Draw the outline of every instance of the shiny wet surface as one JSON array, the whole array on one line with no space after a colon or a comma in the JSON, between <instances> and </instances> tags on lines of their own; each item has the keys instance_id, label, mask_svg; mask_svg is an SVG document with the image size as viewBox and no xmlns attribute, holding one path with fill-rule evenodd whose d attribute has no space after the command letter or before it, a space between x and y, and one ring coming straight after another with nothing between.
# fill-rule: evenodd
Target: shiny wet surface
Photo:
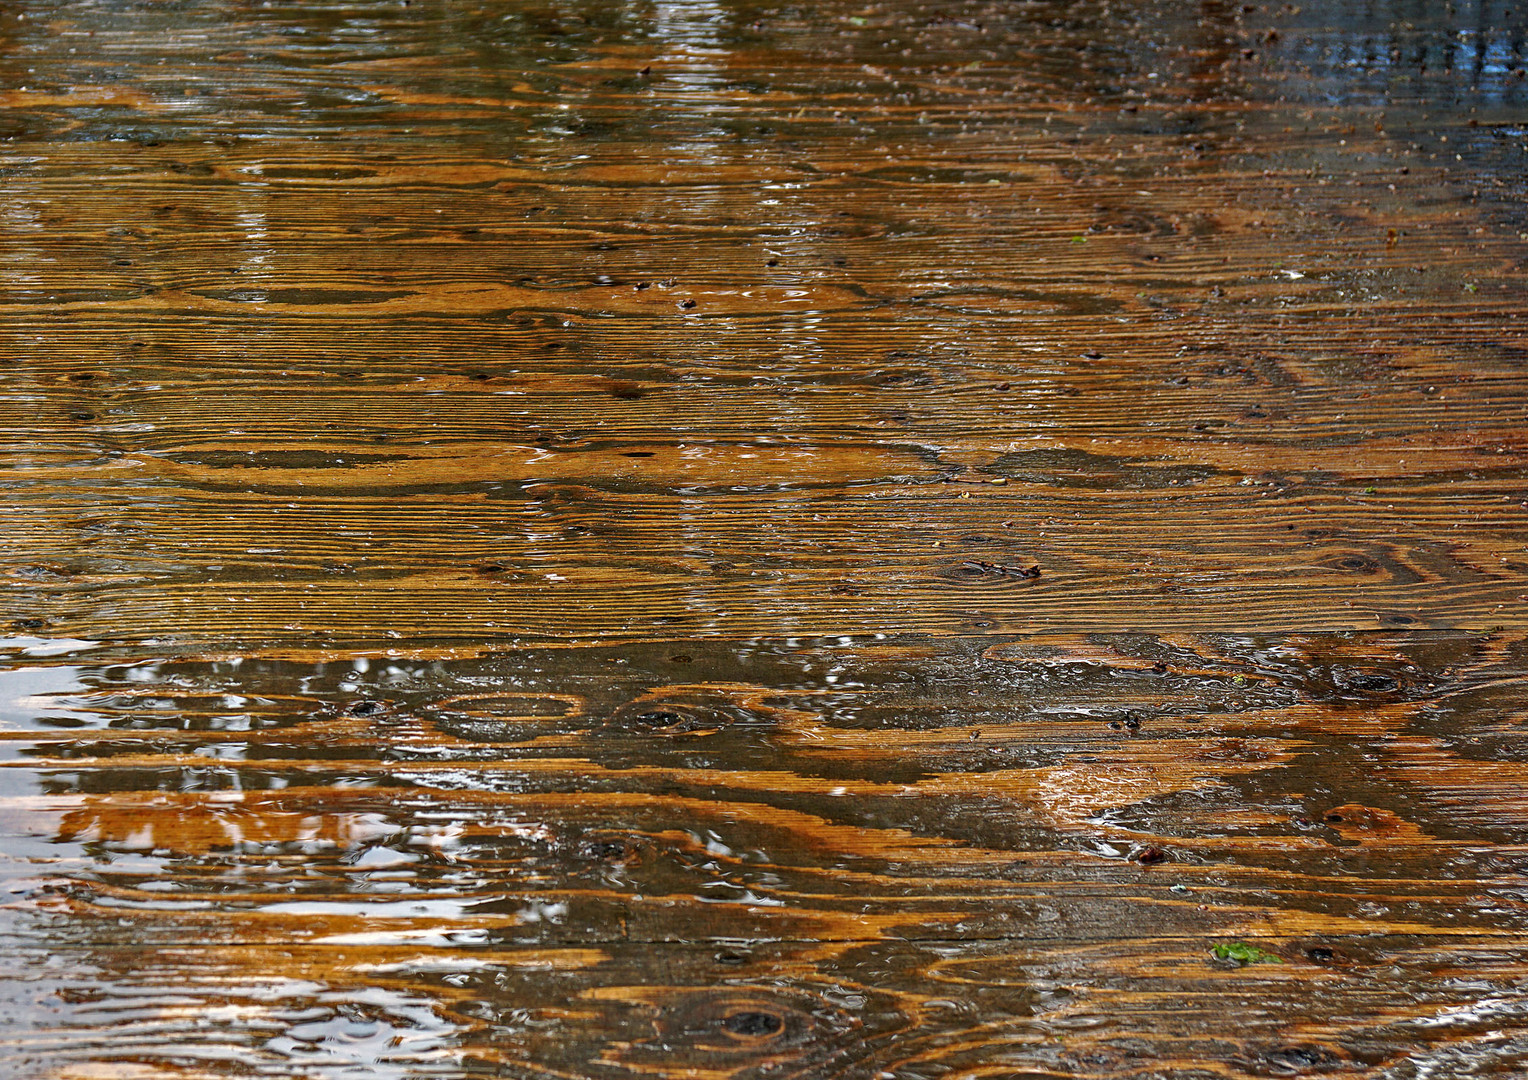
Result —
<instances>
[{"instance_id":1,"label":"shiny wet surface","mask_svg":"<svg viewBox=\"0 0 1528 1080\"><path fill-rule=\"evenodd\" d=\"M38 1080L431 1077L1173 1078L1335 1075L1391 1080L1528 1075L1528 619L1528 384L1523 330L1528 142L1525 13L1505 4L837 3L24 3L0 10L0 508L0 1072Z\"/></svg>"}]
</instances>

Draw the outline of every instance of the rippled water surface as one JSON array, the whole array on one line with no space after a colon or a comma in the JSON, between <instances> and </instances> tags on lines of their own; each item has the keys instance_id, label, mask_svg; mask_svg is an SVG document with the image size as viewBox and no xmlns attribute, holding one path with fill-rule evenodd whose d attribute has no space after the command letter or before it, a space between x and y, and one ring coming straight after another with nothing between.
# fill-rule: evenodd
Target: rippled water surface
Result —
<instances>
[{"instance_id":1,"label":"rippled water surface","mask_svg":"<svg viewBox=\"0 0 1528 1080\"><path fill-rule=\"evenodd\" d=\"M1325 1076L1394 1080L1528 1076L1528 673L1528 391L1522 321L1528 253L1528 13L1502 1L1277 3L900 0L884 3L16 0L0 13L0 1073L32 1080L582 1078L929 1080Z\"/></svg>"}]
</instances>

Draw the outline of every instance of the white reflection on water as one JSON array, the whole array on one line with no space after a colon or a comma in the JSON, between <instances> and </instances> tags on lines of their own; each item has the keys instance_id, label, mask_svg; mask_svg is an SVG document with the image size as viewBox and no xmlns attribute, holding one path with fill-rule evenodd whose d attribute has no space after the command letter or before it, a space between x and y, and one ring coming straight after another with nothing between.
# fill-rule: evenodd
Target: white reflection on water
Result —
<instances>
[{"instance_id":1,"label":"white reflection on water","mask_svg":"<svg viewBox=\"0 0 1528 1080\"><path fill-rule=\"evenodd\" d=\"M289 1075L299 1066L302 1076L394 1080L453 1075L460 1055L452 1046L463 1026L441 1016L437 1002L425 996L382 986L334 988L316 980L211 974L163 981L124 976L121 981L91 983L88 999L67 1013L65 1031L49 1033L99 1062L113 1060L194 1062L204 1067L218 1063L239 1064L259 1075ZM102 1031L113 1032L108 1047L97 1046Z\"/></svg>"},{"instance_id":2,"label":"white reflection on water","mask_svg":"<svg viewBox=\"0 0 1528 1080\"><path fill-rule=\"evenodd\" d=\"M33 657L49 657L69 654L98 647L101 643L98 641L73 638L45 638L22 635L0 637L0 652L15 651L24 656Z\"/></svg>"}]
</instances>

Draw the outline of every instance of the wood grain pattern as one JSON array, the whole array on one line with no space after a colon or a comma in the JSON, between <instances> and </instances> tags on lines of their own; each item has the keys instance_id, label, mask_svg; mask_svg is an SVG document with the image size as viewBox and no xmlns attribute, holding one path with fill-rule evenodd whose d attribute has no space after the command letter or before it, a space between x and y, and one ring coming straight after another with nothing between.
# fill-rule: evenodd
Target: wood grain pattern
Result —
<instances>
[{"instance_id":1,"label":"wood grain pattern","mask_svg":"<svg viewBox=\"0 0 1528 1080\"><path fill-rule=\"evenodd\" d=\"M1519 635L1397 635L997 638L731 644L694 641L504 653L136 659L130 652L19 660L6 676L4 846L13 978L32 1033L8 1044L42 1076L86 1076L120 1061L218 1076L220 1056L247 1053L277 1074L368 1067L410 1076L708 1074L1130 1076L1143 1052L1172 1074L1255 1076L1327 1066L1392 1077L1410 1061L1465 1062L1510 1074L1523 1058L1515 1038L1528 916L1528 773L1519 748L1528 643ZM87 1031L121 1009L130 1046L97 1051ZM1278 960L1240 967L1212 949L1249 941ZM1221 1024L1228 995L1251 1011L1235 1031ZM210 1043L200 1014L226 1010Z\"/></svg>"},{"instance_id":2,"label":"wood grain pattern","mask_svg":"<svg viewBox=\"0 0 1528 1080\"><path fill-rule=\"evenodd\" d=\"M1414 1075L1477 1068L1485 1075L1515 1076L1525 1065L1520 998L1479 996L1522 983L1522 955L1469 938L1425 941L1371 934L1328 947L1297 940L1264 942L1287 959L1237 968L1170 940L1026 945L1011 940L924 944L881 942L581 949L491 948L445 953L362 945L292 947L284 951L282 977L271 979L268 950L188 946L162 951L110 950L83 958L111 982L111 991L62 979L48 1009L30 1014L36 1026L10 1046L16 1062L31 1063L87 1046L79 1031L111 1024L114 1044L87 1064L63 1065L59 1077L220 1077L242 1070L280 1075L505 1076L509 1077L679 1075L727 1077L765 1075L1032 1077ZM7 986L18 999L37 987L43 957L26 953L33 967ZM223 1015L214 1040L196 1031L209 1013Z\"/></svg>"},{"instance_id":3,"label":"wood grain pattern","mask_svg":"<svg viewBox=\"0 0 1528 1080\"><path fill-rule=\"evenodd\" d=\"M16 39L35 52L89 33L51 83L9 89L12 273L0 345L13 369L0 404L16 476L3 554L10 614L82 639L281 642L459 638L622 640L670 628L742 638L786 633L1522 627L1524 576L1523 220L1512 38L1480 37L1472 109L1442 127L1392 83L1387 106L1272 103L1290 85L1235 43L1263 40L1321 69L1286 13L1135 11L1120 25L1178 27L1184 45L1134 56L1091 38L1079 11L1043 20L973 3L963 14L914 4L875 17L831 9L708 16L685 6L648 25L635 10L418 11L381 3L224 20L209 8L87 12L59 4L49 30L17 20ZM972 562L1040 566L1025 585L961 571ZM1421 69L1447 33L1409 29ZM917 39L911 57L886 52L894 28ZM1131 74L1101 87L1101 58Z\"/></svg>"},{"instance_id":4,"label":"wood grain pattern","mask_svg":"<svg viewBox=\"0 0 1528 1080\"><path fill-rule=\"evenodd\" d=\"M1295 1075L1400 1080L1528 1076L1528 338L1528 21L1504 1L1282 5L1148 0L781 2L22 0L0 7L0 701L0 1073L26 1080L775 1080L1244 1080Z\"/></svg>"}]
</instances>

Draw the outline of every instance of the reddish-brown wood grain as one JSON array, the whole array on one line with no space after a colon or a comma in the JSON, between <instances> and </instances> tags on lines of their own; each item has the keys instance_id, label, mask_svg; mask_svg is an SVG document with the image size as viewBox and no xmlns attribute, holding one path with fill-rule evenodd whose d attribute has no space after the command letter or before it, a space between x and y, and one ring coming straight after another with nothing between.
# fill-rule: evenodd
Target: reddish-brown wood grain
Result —
<instances>
[{"instance_id":1,"label":"reddish-brown wood grain","mask_svg":"<svg viewBox=\"0 0 1528 1080\"><path fill-rule=\"evenodd\" d=\"M1528 500L1524 14L1505 5L1129 3L337 0L321 3L20 1L0 9L0 770L0 1073L32 1080L428 1080L490 1076L532 1080L1197 1080L1329 1075L1384 1080L1528 1076Z\"/></svg>"}]
</instances>

